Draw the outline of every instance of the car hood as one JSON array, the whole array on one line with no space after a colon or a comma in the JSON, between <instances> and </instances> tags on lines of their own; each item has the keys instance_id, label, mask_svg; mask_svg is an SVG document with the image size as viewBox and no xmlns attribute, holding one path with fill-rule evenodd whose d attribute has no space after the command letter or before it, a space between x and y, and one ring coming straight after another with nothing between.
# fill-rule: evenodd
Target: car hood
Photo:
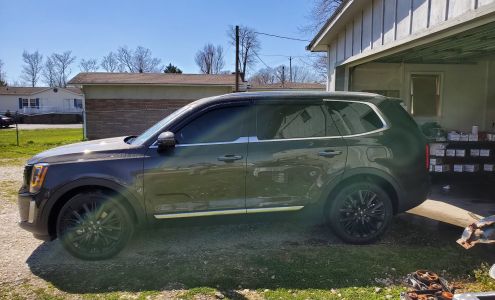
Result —
<instances>
[{"instance_id":1,"label":"car hood","mask_svg":"<svg viewBox=\"0 0 495 300\"><path fill-rule=\"evenodd\" d=\"M44 163L57 163L73 161L81 161L101 159L113 158L117 155L121 156L127 154L130 149L136 148L136 146L125 143L125 137L116 137L114 138L102 139L77 143L61 146L39 153L28 160L27 164Z\"/></svg>"}]
</instances>

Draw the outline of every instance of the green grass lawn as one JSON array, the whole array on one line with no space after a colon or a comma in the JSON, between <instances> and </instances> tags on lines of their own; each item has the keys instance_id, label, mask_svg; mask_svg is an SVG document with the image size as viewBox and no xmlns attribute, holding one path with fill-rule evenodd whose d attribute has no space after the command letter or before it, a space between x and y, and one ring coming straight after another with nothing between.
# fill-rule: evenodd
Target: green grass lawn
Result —
<instances>
[{"instance_id":1,"label":"green grass lawn","mask_svg":"<svg viewBox=\"0 0 495 300\"><path fill-rule=\"evenodd\" d=\"M12 159L27 158L47 149L66 144L78 142L82 140L82 129L42 129L38 130L23 130L19 131L19 146L16 145L16 130L0 130L0 159Z\"/></svg>"},{"instance_id":2,"label":"green grass lawn","mask_svg":"<svg viewBox=\"0 0 495 300\"><path fill-rule=\"evenodd\" d=\"M13 283L0 283L0 299L170 299L219 299L220 292L227 299L398 299L399 293L407 288L403 281L406 274L421 268L425 268L438 272L451 282L456 282L469 291L482 291L495 290L495 281L487 277L488 266L495 258L488 245L480 245L468 251L455 244L456 232L451 236L444 236L445 232L397 219L392 229L383 242L374 245L358 246L341 244L329 245L324 243L290 244L283 247L258 248L250 244L238 249L218 247L215 251L193 251L181 254L168 253L165 247L162 253L149 253L144 256L102 264L76 261L67 269L54 268L33 272L38 280L27 280L23 284ZM77 142L82 139L81 129L52 129L48 130L25 130L20 133L20 146L16 146L15 130L0 130L0 164L15 164L37 153L60 145ZM5 192L2 197L11 197L8 186L18 187L18 182L2 182Z\"/></svg>"}]
</instances>

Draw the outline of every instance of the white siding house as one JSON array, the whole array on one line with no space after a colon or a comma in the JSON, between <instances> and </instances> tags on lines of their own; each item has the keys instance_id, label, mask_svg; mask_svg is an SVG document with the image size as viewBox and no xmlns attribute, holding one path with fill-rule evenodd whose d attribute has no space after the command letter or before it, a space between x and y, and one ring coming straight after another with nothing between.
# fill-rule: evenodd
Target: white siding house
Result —
<instances>
[{"instance_id":1,"label":"white siding house","mask_svg":"<svg viewBox=\"0 0 495 300\"><path fill-rule=\"evenodd\" d=\"M81 90L76 88L61 88L39 87L0 87L0 113L4 113L8 111L12 113L29 114L64 113L81 113L83 109L84 96Z\"/></svg>"},{"instance_id":2,"label":"white siding house","mask_svg":"<svg viewBox=\"0 0 495 300\"><path fill-rule=\"evenodd\" d=\"M402 98L411 114L420 122L434 121L448 129L469 130L472 125L479 125L482 130L495 130L495 49L495 0L346 0L306 48L312 52L328 52L328 74L327 91L339 90L368 91Z\"/></svg>"}]
</instances>

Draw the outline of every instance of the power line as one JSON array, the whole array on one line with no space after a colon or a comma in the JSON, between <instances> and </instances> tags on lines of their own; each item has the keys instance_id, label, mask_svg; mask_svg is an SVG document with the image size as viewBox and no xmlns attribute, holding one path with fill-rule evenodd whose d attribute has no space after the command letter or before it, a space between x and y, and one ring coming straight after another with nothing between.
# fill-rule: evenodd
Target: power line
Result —
<instances>
[{"instance_id":1,"label":"power line","mask_svg":"<svg viewBox=\"0 0 495 300\"><path fill-rule=\"evenodd\" d=\"M253 33L258 34L273 37L284 39L297 41L306 42L312 42L309 40L302 39L290 37L277 35L273 34L259 32L255 32Z\"/></svg>"},{"instance_id":2,"label":"power line","mask_svg":"<svg viewBox=\"0 0 495 300\"><path fill-rule=\"evenodd\" d=\"M257 52L253 50L253 52L260 62L261 62L268 68L270 68L260 57Z\"/></svg>"},{"instance_id":3,"label":"power line","mask_svg":"<svg viewBox=\"0 0 495 300\"><path fill-rule=\"evenodd\" d=\"M306 57L306 56L291 55L275 54L259 54L260 56L273 57L284 57L288 58L290 57L295 58L299 58Z\"/></svg>"}]
</instances>

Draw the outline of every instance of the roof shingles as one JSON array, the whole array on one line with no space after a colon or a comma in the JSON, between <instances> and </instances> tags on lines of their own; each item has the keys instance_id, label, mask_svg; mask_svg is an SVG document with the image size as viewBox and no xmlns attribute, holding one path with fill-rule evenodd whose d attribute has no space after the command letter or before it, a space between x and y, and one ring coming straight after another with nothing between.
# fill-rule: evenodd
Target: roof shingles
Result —
<instances>
[{"instance_id":1,"label":"roof shingles","mask_svg":"<svg viewBox=\"0 0 495 300\"><path fill-rule=\"evenodd\" d=\"M39 93L47 90L54 89L56 88L46 87L12 87L8 86L6 87L0 87L0 95L31 95ZM67 88L58 88L56 89L62 90L66 90L73 93L81 95L83 94L81 90L78 88L69 87Z\"/></svg>"},{"instance_id":2,"label":"roof shingles","mask_svg":"<svg viewBox=\"0 0 495 300\"><path fill-rule=\"evenodd\" d=\"M117 73L94 72L90 73L80 73L70 80L67 84L76 85L119 85L123 84L128 85L140 85L144 84L148 85L212 85L235 86L235 75L231 74L189 74L143 73Z\"/></svg>"}]
</instances>

